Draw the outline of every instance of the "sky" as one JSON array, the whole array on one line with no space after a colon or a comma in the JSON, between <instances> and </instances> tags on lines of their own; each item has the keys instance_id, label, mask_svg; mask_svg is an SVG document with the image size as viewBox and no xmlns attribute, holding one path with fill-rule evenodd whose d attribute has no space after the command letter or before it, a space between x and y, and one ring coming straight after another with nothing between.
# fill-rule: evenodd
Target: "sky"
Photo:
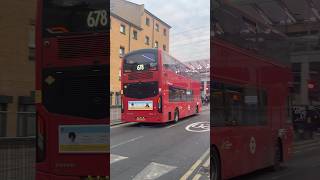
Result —
<instances>
[{"instance_id":1,"label":"sky","mask_svg":"<svg viewBox=\"0 0 320 180\"><path fill-rule=\"evenodd\" d=\"M142 0L128 0L131 2L138 4L144 4L146 9L171 26L170 32L169 53L170 54L179 60L183 62L204 59L209 59L210 55L210 0Z\"/></svg>"}]
</instances>

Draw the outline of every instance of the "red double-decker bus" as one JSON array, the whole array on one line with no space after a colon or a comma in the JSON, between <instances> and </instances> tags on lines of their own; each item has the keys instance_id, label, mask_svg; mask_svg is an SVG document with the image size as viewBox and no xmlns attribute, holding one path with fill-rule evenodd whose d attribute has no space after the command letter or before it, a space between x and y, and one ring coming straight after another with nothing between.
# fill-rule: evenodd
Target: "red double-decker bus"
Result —
<instances>
[{"instance_id":1,"label":"red double-decker bus","mask_svg":"<svg viewBox=\"0 0 320 180\"><path fill-rule=\"evenodd\" d=\"M245 50L223 40L215 38L212 44L212 51L211 70L212 74L211 101L211 179L215 180L222 179L226 179L248 173L263 168L271 166L275 167L279 167L280 163L287 160L290 156L293 139L293 131L291 122L290 99L290 91L289 85L292 80L291 72L289 68L273 63L273 60L257 55L251 51Z\"/></svg>"},{"instance_id":2,"label":"red double-decker bus","mask_svg":"<svg viewBox=\"0 0 320 180\"><path fill-rule=\"evenodd\" d=\"M177 122L180 119L200 112L201 108L200 85L198 73L172 57L165 52L159 49L140 49L127 54L123 59L121 78L122 96L122 116L121 118L123 122L141 122L164 123L169 121L173 121Z\"/></svg>"},{"instance_id":3,"label":"red double-decker bus","mask_svg":"<svg viewBox=\"0 0 320 180\"><path fill-rule=\"evenodd\" d=\"M36 106L37 110L36 173L36 180L64 180L107 179L109 175L109 127L108 106L109 62L108 28L109 16L109 3L105 0L37 0L36 33Z\"/></svg>"}]
</instances>

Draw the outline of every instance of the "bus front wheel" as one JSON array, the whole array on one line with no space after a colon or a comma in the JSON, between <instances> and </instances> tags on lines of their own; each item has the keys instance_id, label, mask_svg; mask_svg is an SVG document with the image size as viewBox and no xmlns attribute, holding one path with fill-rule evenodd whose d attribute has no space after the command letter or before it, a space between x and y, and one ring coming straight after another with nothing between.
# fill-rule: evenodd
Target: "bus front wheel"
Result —
<instances>
[{"instance_id":1,"label":"bus front wheel","mask_svg":"<svg viewBox=\"0 0 320 180\"><path fill-rule=\"evenodd\" d=\"M174 115L174 121L176 124L179 120L179 112L176 108Z\"/></svg>"},{"instance_id":2,"label":"bus front wheel","mask_svg":"<svg viewBox=\"0 0 320 180\"><path fill-rule=\"evenodd\" d=\"M210 180L221 180L221 174L220 159L218 153L214 147L211 148L210 166Z\"/></svg>"}]
</instances>

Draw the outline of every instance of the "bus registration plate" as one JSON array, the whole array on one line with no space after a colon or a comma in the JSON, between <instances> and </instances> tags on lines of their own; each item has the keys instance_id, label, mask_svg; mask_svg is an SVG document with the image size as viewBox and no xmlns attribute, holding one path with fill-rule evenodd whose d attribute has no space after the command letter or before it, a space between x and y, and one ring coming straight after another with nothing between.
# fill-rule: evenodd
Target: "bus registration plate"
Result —
<instances>
[{"instance_id":1,"label":"bus registration plate","mask_svg":"<svg viewBox=\"0 0 320 180\"><path fill-rule=\"evenodd\" d=\"M140 121L144 121L146 119L143 117L136 117L136 120Z\"/></svg>"}]
</instances>

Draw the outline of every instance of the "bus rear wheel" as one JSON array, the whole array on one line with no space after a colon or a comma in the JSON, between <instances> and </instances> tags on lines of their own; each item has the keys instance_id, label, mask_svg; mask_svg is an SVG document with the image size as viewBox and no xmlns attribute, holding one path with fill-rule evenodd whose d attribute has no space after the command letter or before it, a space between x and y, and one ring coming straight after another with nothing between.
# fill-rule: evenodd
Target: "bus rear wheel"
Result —
<instances>
[{"instance_id":1,"label":"bus rear wheel","mask_svg":"<svg viewBox=\"0 0 320 180\"><path fill-rule=\"evenodd\" d=\"M221 180L221 176L220 172L221 174L220 159L218 153L215 149L215 148L212 147L211 149L210 164L210 180Z\"/></svg>"},{"instance_id":2,"label":"bus rear wheel","mask_svg":"<svg viewBox=\"0 0 320 180\"><path fill-rule=\"evenodd\" d=\"M179 120L179 112L176 108L174 115L174 121L176 124Z\"/></svg>"}]
</instances>

